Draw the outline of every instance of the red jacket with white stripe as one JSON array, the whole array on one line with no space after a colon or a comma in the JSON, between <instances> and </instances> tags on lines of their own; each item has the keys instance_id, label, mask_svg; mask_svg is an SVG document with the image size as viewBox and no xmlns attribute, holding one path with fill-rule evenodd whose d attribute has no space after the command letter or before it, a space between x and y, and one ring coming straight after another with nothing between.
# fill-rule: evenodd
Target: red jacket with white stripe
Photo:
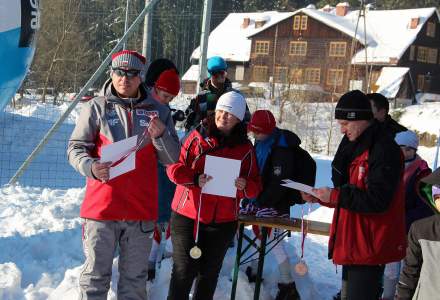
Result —
<instances>
[{"instance_id":1,"label":"red jacket with white stripe","mask_svg":"<svg viewBox=\"0 0 440 300\"><path fill-rule=\"evenodd\" d=\"M330 203L320 203L324 205L335 208L333 219L330 231L329 246L329 257L333 259L335 264L346 265L378 265L401 260L405 255L406 244L405 223L405 211L403 177L402 162L400 150L396 144L382 139L373 145L371 149L365 150L348 163L348 182L341 186L333 189L330 196Z\"/></svg>"},{"instance_id":2,"label":"red jacket with white stripe","mask_svg":"<svg viewBox=\"0 0 440 300\"><path fill-rule=\"evenodd\" d=\"M200 200L202 201L201 205L200 222L207 224L214 222L218 223L234 221L238 219L239 203L242 198L253 198L257 196L261 190L261 183L253 147L250 141L230 147L220 145L218 138L211 136L206 136L202 135L199 129L194 129L189 135L182 146L180 156L177 163L168 166L167 171L169 178L178 185L172 203L172 210L191 219L196 219ZM236 197L227 197L208 194L203 193L200 199L201 189L199 186L194 184L195 179L199 174L203 174L204 170L206 154L226 158L240 160L241 162L240 176L247 180L246 188L242 191L237 190Z\"/></svg>"},{"instance_id":3,"label":"red jacket with white stripe","mask_svg":"<svg viewBox=\"0 0 440 300\"><path fill-rule=\"evenodd\" d=\"M80 213L81 217L99 220L156 220L158 211L157 164L158 159L164 164L171 164L177 160L180 147L169 108L160 104L149 96L147 91L140 86L141 97L137 99L121 99L117 97L112 85L107 83L104 96L97 97L84 104L69 142L67 153L71 165L83 175L87 177L87 183L85 196ZM139 144L142 140L141 136L148 127L151 115L158 115L167 128L161 138L151 139L148 133L136 153L135 169L112 179L105 183L95 179L91 170L92 162L100 160L102 147L109 144L137 135Z\"/></svg>"}]
</instances>

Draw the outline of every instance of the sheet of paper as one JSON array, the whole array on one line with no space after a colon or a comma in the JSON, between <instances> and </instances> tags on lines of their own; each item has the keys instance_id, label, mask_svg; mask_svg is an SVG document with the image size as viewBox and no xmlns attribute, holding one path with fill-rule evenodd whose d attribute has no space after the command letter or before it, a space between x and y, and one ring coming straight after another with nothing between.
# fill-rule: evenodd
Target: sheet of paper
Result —
<instances>
[{"instance_id":1,"label":"sheet of paper","mask_svg":"<svg viewBox=\"0 0 440 300\"><path fill-rule=\"evenodd\" d=\"M202 193L235 198L236 194L235 179L239 177L241 165L241 161L237 160L213 156L207 155L206 157L205 164L204 173L213 177L202 189Z\"/></svg>"},{"instance_id":2,"label":"sheet of paper","mask_svg":"<svg viewBox=\"0 0 440 300\"><path fill-rule=\"evenodd\" d=\"M138 137L137 135L102 147L100 162L116 162L128 154L130 154L126 157L119 163L113 167L110 168L110 174L109 179L111 179L126 173L135 169L135 157L136 153L131 151L136 147Z\"/></svg>"},{"instance_id":3,"label":"sheet of paper","mask_svg":"<svg viewBox=\"0 0 440 300\"><path fill-rule=\"evenodd\" d=\"M316 197L317 196L312 190L314 187L301 183L293 181L289 179L283 179L281 185L283 186L301 191L305 192Z\"/></svg>"}]
</instances>

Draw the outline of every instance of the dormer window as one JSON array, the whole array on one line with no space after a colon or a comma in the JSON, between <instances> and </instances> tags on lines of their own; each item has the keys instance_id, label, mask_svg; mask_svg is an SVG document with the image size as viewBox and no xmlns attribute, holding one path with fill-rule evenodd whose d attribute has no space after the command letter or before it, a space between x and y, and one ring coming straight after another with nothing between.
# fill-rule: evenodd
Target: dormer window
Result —
<instances>
[{"instance_id":1,"label":"dormer window","mask_svg":"<svg viewBox=\"0 0 440 300\"><path fill-rule=\"evenodd\" d=\"M308 16L304 15L301 16L297 15L298 16L294 16L293 26L293 30L307 30Z\"/></svg>"},{"instance_id":2,"label":"dormer window","mask_svg":"<svg viewBox=\"0 0 440 300\"><path fill-rule=\"evenodd\" d=\"M435 38L433 37L435 37L436 29L436 24L433 22L429 22L427 23L426 34L427 36Z\"/></svg>"}]
</instances>

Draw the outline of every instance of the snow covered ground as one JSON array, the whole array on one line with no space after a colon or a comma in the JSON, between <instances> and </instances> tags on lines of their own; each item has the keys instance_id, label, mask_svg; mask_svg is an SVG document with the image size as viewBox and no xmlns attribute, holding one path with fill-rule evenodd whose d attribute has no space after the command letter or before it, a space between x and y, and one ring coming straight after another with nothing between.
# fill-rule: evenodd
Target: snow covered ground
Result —
<instances>
[{"instance_id":1,"label":"snow covered ground","mask_svg":"<svg viewBox=\"0 0 440 300\"><path fill-rule=\"evenodd\" d=\"M78 289L77 282L83 259L81 243L81 221L78 216L83 194L83 179L74 173L65 160L66 140L72 129L77 113L76 109L63 126L64 135L55 139L51 147L53 152L43 152L40 163L35 164L33 171L38 176L36 180L24 181L23 185L0 187L0 299L10 300L33 299L76 299ZM7 111L0 116L1 173L3 179L12 174L23 158L27 156L44 133L65 108L38 104L40 105L24 106L21 110ZM294 278L303 299L329 299L338 289L340 282L340 273L336 273L336 268L327 258L327 237L309 234L306 241L305 250L305 260L309 267L309 276ZM436 121L440 113L440 103L427 103L407 108L401 118L401 122L412 129L437 133L439 128ZM303 141L308 139L305 128L315 128L319 143L325 144L329 127L337 133L338 127L327 122L331 109L320 103L316 108L309 104L308 109L319 111L314 115L320 118L312 118L303 123L294 123ZM150 299L159 300L166 298L172 260L168 259L163 262L155 282L148 286L150 293ZM261 295L261 299L270 300L275 296L278 271L273 257L270 254L266 261ZM225 259L215 296L217 300L229 298L231 284L229 280L235 255L235 249L230 249ZM332 157L317 154L313 156L318 163L317 187L330 185L330 164ZM237 299L244 300L253 298L253 285L248 283L245 274L240 271L237 294ZM314 205L310 209L309 219L330 222L332 210ZM299 234L293 233L287 244L291 257L292 266L298 260L300 240ZM421 147L419 152L432 166L435 152L434 148ZM251 109L265 107L276 110L265 101L251 104ZM55 189L59 183L53 181L61 176L69 188L65 189ZM108 299L116 299L116 285L112 284ZM175 105L179 108L185 108L186 100L183 96ZM297 216L301 214L301 206L294 206L291 214ZM59 173L42 176L41 172L51 172L51 165ZM117 258L115 258L113 284L117 278ZM303 211L308 212L310 208L306 204ZM20 140L17 147L17 136Z\"/></svg>"}]
</instances>

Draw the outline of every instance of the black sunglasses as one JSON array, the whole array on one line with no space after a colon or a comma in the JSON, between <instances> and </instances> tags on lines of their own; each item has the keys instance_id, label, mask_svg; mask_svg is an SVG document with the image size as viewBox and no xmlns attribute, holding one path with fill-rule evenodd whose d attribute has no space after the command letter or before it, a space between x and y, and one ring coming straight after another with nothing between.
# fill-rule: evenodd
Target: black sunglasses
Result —
<instances>
[{"instance_id":1,"label":"black sunglasses","mask_svg":"<svg viewBox=\"0 0 440 300\"><path fill-rule=\"evenodd\" d=\"M128 78L132 78L137 76L141 73L140 72L139 70L126 70L117 68L113 68L115 69L112 69L115 74L120 77L124 77L124 76Z\"/></svg>"}]
</instances>

